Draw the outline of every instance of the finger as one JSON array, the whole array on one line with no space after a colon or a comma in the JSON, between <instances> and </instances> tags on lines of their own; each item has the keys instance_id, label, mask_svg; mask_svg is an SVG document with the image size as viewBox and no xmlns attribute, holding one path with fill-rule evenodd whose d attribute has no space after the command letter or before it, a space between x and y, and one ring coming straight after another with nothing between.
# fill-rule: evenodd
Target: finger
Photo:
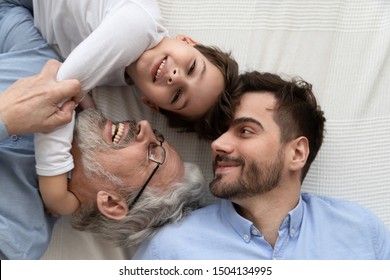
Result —
<instances>
[{"instance_id":1,"label":"finger","mask_svg":"<svg viewBox=\"0 0 390 280\"><path fill-rule=\"evenodd\" d=\"M56 79L56 77L58 70L61 65L62 64L58 61L53 59L51 59L47 61L45 65L42 69L41 71L41 75L50 77L51 78Z\"/></svg>"},{"instance_id":2,"label":"finger","mask_svg":"<svg viewBox=\"0 0 390 280\"><path fill-rule=\"evenodd\" d=\"M77 104L81 102L84 96L84 92L82 91L80 82L78 80L72 79L73 80L68 80L72 82L74 87L75 87L75 93L72 97L72 100Z\"/></svg>"},{"instance_id":3,"label":"finger","mask_svg":"<svg viewBox=\"0 0 390 280\"><path fill-rule=\"evenodd\" d=\"M60 107L58 112L57 110L57 114L59 118L62 122L63 120L63 124L68 123L71 121L74 108L75 108L75 102L71 100L70 100L66 102L65 102L61 108Z\"/></svg>"},{"instance_id":4,"label":"finger","mask_svg":"<svg viewBox=\"0 0 390 280\"><path fill-rule=\"evenodd\" d=\"M67 79L69 80L64 80L57 83L56 82L55 98L64 99L72 99L75 103L79 103L83 97L83 93L81 89L81 85L79 81L75 79Z\"/></svg>"}]
</instances>

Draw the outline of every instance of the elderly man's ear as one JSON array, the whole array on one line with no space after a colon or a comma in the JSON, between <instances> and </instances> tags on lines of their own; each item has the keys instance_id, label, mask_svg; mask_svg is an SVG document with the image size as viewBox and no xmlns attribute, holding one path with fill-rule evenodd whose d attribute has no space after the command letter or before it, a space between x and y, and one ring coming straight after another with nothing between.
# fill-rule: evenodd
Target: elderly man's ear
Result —
<instances>
[{"instance_id":1,"label":"elderly man's ear","mask_svg":"<svg viewBox=\"0 0 390 280\"><path fill-rule=\"evenodd\" d=\"M97 194L97 206L100 212L107 217L115 220L119 220L123 218L127 215L128 211L128 207L126 202L123 198L116 194L105 192L107 191L99 191Z\"/></svg>"}]
</instances>

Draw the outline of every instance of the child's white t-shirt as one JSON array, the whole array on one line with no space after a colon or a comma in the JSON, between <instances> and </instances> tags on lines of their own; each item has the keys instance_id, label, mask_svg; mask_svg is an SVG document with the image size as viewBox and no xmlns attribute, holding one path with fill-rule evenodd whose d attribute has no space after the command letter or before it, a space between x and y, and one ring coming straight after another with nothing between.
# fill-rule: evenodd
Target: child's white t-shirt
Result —
<instances>
[{"instance_id":1,"label":"child's white t-shirt","mask_svg":"<svg viewBox=\"0 0 390 280\"><path fill-rule=\"evenodd\" d=\"M83 91L87 92L93 88L101 85L122 86L127 85L125 69L128 65L137 60L143 52L157 45L164 37L168 36L168 31L162 24L163 20L157 2L153 0L61 0L50 1L42 0L33 0L35 24L45 38L60 54L65 60L57 75L58 80L73 78L80 80ZM74 117L72 122L49 133L35 133L36 168L38 175L47 176L53 176L65 173L73 168L73 159L70 153L74 124Z\"/></svg>"}]
</instances>

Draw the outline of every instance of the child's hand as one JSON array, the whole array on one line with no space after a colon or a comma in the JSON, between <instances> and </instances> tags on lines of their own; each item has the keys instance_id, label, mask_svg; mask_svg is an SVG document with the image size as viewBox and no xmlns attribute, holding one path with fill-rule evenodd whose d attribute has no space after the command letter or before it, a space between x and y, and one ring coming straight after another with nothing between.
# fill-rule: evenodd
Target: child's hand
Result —
<instances>
[{"instance_id":1,"label":"child's hand","mask_svg":"<svg viewBox=\"0 0 390 280\"><path fill-rule=\"evenodd\" d=\"M86 93L81 101L78 106L83 110L90 108L96 108L96 106L94 102L90 93Z\"/></svg>"},{"instance_id":2,"label":"child's hand","mask_svg":"<svg viewBox=\"0 0 390 280\"><path fill-rule=\"evenodd\" d=\"M39 188L41 196L46 212L56 217L63 215L69 215L75 212L79 208L80 204L79 200L74 193L68 190L68 184L67 173L63 173L55 176L39 176Z\"/></svg>"},{"instance_id":3,"label":"child's hand","mask_svg":"<svg viewBox=\"0 0 390 280\"><path fill-rule=\"evenodd\" d=\"M50 215L54 217L60 217L61 215L57 212L54 210L50 210L49 208L45 207L45 212Z\"/></svg>"}]
</instances>

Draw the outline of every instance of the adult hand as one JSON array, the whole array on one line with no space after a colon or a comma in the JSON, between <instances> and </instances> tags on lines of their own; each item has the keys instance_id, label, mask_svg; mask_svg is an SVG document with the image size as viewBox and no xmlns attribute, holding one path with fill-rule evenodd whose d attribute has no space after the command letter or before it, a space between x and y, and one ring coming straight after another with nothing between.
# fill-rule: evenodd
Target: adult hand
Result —
<instances>
[{"instance_id":1,"label":"adult hand","mask_svg":"<svg viewBox=\"0 0 390 280\"><path fill-rule=\"evenodd\" d=\"M44 67L41 72L37 75L19 80L3 92L0 96L0 117L3 121L10 135L14 134L40 132L47 132L59 126L70 122L72 118L73 108L80 102L82 95L81 86L78 80L74 79L59 81L56 80L56 75L61 63L55 60L49 60ZM68 100L60 107L57 105L66 100Z\"/></svg>"}]
</instances>

